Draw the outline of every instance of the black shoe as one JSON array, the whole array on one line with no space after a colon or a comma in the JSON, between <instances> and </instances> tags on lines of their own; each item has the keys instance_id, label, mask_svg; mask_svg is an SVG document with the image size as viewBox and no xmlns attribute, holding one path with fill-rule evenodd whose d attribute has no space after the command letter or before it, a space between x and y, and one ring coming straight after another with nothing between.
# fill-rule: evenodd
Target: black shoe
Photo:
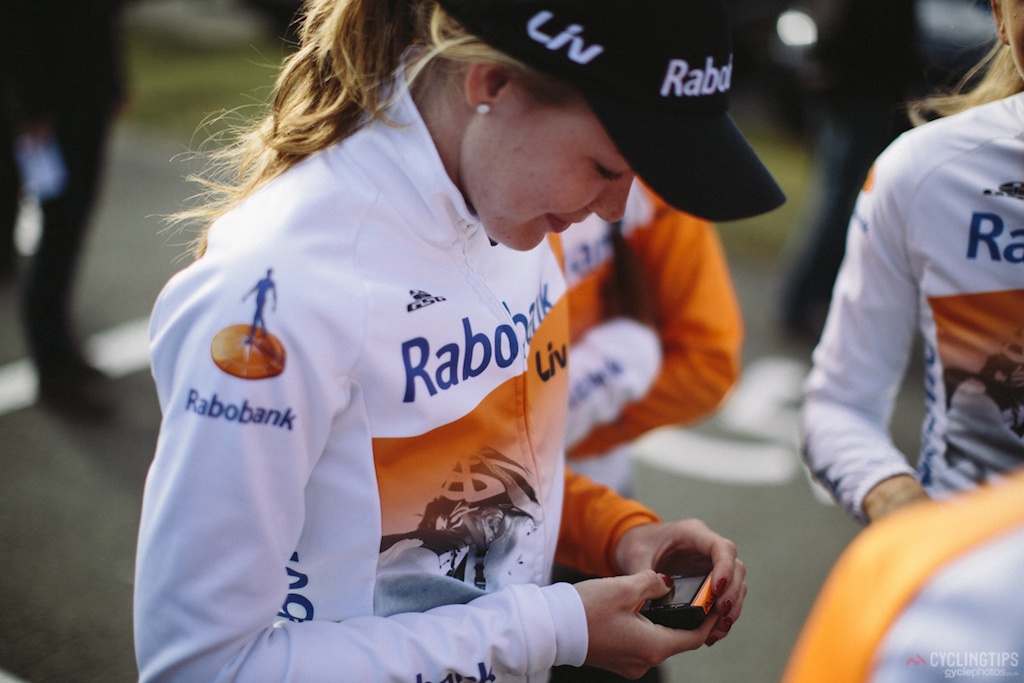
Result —
<instances>
[{"instance_id":1,"label":"black shoe","mask_svg":"<svg viewBox=\"0 0 1024 683\"><path fill-rule=\"evenodd\" d=\"M103 422L109 420L115 412L114 390L113 381L99 370L84 363L78 363L71 367L58 370L49 369L40 371L38 399L41 406L65 418L83 422Z\"/></svg>"}]
</instances>

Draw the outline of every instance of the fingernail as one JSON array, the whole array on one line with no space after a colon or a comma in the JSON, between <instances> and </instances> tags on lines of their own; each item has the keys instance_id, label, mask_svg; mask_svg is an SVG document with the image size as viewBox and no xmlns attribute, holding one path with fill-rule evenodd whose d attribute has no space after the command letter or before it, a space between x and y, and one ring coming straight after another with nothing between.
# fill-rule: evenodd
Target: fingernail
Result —
<instances>
[{"instance_id":1,"label":"fingernail","mask_svg":"<svg viewBox=\"0 0 1024 683\"><path fill-rule=\"evenodd\" d=\"M726 631L730 630L733 624L734 624L734 620L730 617L726 617L723 621L723 627Z\"/></svg>"},{"instance_id":2,"label":"fingernail","mask_svg":"<svg viewBox=\"0 0 1024 683\"><path fill-rule=\"evenodd\" d=\"M661 574L660 576L667 587L672 588L674 585L674 581L670 575L665 574Z\"/></svg>"},{"instance_id":3,"label":"fingernail","mask_svg":"<svg viewBox=\"0 0 1024 683\"><path fill-rule=\"evenodd\" d=\"M727 580L724 578L718 581L716 585L716 593L721 594L725 589L727 585Z\"/></svg>"},{"instance_id":4,"label":"fingernail","mask_svg":"<svg viewBox=\"0 0 1024 683\"><path fill-rule=\"evenodd\" d=\"M723 611L725 615L732 611L733 603L731 600L726 600L723 604Z\"/></svg>"},{"instance_id":5,"label":"fingernail","mask_svg":"<svg viewBox=\"0 0 1024 683\"><path fill-rule=\"evenodd\" d=\"M709 647L713 645L717 642L718 638L715 636L711 636L706 640L706 645Z\"/></svg>"}]
</instances>

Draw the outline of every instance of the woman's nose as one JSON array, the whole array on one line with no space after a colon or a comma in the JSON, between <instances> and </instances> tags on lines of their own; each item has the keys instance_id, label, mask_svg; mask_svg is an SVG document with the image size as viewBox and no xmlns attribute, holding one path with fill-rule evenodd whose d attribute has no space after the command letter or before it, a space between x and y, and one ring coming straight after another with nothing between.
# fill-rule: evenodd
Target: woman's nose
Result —
<instances>
[{"instance_id":1,"label":"woman's nose","mask_svg":"<svg viewBox=\"0 0 1024 683\"><path fill-rule=\"evenodd\" d=\"M586 208L606 222L614 222L622 219L625 212L626 203L634 177L631 173L625 176L607 184L593 201Z\"/></svg>"}]
</instances>

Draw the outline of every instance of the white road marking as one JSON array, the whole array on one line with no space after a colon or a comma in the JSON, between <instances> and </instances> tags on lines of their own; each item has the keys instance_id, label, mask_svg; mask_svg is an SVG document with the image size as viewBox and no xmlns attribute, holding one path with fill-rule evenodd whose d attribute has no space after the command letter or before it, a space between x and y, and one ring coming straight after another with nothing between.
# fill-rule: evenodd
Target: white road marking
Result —
<instances>
[{"instance_id":1,"label":"white road marking","mask_svg":"<svg viewBox=\"0 0 1024 683\"><path fill-rule=\"evenodd\" d=\"M90 359L97 367L113 377L121 377L150 367L149 349L149 318L140 318L122 324L94 336L87 345L86 349Z\"/></svg>"},{"instance_id":2,"label":"white road marking","mask_svg":"<svg viewBox=\"0 0 1024 683\"><path fill-rule=\"evenodd\" d=\"M86 355L99 369L116 378L147 369L149 364L148 318L138 318L98 334L88 340L85 347ZM30 361L22 359L0 367L0 415L29 407L35 403L38 389L38 377Z\"/></svg>"},{"instance_id":3,"label":"white road marking","mask_svg":"<svg viewBox=\"0 0 1024 683\"><path fill-rule=\"evenodd\" d=\"M676 428L663 428L649 433L635 443L632 449L639 461L668 472L707 480L733 484L761 486L785 484L798 474L799 464L792 449L779 444L747 441L705 435L695 431Z\"/></svg>"},{"instance_id":4,"label":"white road marking","mask_svg":"<svg viewBox=\"0 0 1024 683\"><path fill-rule=\"evenodd\" d=\"M808 364L799 360L776 356L764 356L753 361L743 370L741 381L715 419L724 427L738 433L794 445L798 444L798 408L802 395L802 383L809 370Z\"/></svg>"},{"instance_id":5,"label":"white road marking","mask_svg":"<svg viewBox=\"0 0 1024 683\"><path fill-rule=\"evenodd\" d=\"M2 670L0 670L0 683L26 683L24 680L17 677Z\"/></svg>"},{"instance_id":6,"label":"white road marking","mask_svg":"<svg viewBox=\"0 0 1024 683\"><path fill-rule=\"evenodd\" d=\"M782 485L803 474L817 501L832 506L833 501L819 484L813 481L799 458L798 413L803 380L809 369L805 362L778 356L766 356L754 360L745 368L740 382L721 409L707 423L714 427L714 433L704 433L698 428L665 427L651 432L637 440L631 448L637 460L667 473L723 483L752 486L771 486Z\"/></svg>"}]
</instances>

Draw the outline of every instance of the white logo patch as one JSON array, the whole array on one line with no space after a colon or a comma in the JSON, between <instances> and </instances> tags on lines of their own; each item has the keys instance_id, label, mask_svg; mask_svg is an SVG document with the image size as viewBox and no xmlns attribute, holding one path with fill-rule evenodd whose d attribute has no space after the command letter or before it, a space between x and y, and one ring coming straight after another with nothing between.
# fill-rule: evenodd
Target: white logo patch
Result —
<instances>
[{"instance_id":1,"label":"white logo patch","mask_svg":"<svg viewBox=\"0 0 1024 683\"><path fill-rule=\"evenodd\" d=\"M687 61L679 59L674 59L669 62L660 92L661 96L692 97L728 91L731 83L732 59L730 54L729 63L719 68L714 65L714 60L710 55L706 59L704 69L691 69Z\"/></svg>"},{"instance_id":2,"label":"white logo patch","mask_svg":"<svg viewBox=\"0 0 1024 683\"><path fill-rule=\"evenodd\" d=\"M587 64L604 51L603 46L595 44L587 47L583 39L580 35L584 30L583 26L576 24L570 24L559 33L553 36L546 34L540 30L554 15L549 11L541 11L531 18L527 24L527 32L530 38L554 51L567 46L568 58L579 64Z\"/></svg>"}]
</instances>

